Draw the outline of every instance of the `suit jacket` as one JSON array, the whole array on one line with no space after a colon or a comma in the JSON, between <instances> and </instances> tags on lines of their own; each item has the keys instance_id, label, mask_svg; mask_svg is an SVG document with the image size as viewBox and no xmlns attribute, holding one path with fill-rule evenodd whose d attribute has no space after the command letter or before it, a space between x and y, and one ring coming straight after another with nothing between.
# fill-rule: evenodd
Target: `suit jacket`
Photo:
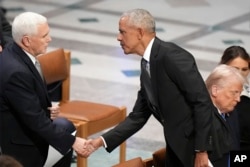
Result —
<instances>
[{"instance_id":1,"label":"suit jacket","mask_svg":"<svg viewBox=\"0 0 250 167\"><path fill-rule=\"evenodd\" d=\"M241 100L236 106L236 112L238 113L239 119L240 138L240 149L243 150L250 150L250 123L249 125L250 118L250 114L249 110L250 106L250 98L246 96L241 96Z\"/></svg>"},{"instance_id":2,"label":"suit jacket","mask_svg":"<svg viewBox=\"0 0 250 167\"><path fill-rule=\"evenodd\" d=\"M136 102L132 112L128 116L125 120L112 130L104 134L103 136L107 144L107 151L111 151L129 137L139 130L147 121L152 113L163 126L164 128L165 139L168 147L170 147L184 166L193 166L195 150L211 150L211 129L212 111L213 105L203 80L198 70L193 56L185 50L172 43L164 42L157 38L155 38L152 48L150 58L150 69L152 90L154 98L157 103L154 110L150 107L150 103L146 94L142 78L141 79L141 89L139 90ZM149 138L153 138L153 134L149 134Z\"/></svg>"},{"instance_id":3,"label":"suit jacket","mask_svg":"<svg viewBox=\"0 0 250 167\"><path fill-rule=\"evenodd\" d=\"M233 111L227 114L226 117L226 122L228 125L230 129L233 142L231 149L232 150L237 151L235 150L240 150L240 130L239 123L240 125L239 116L238 117L239 113L237 110L233 110Z\"/></svg>"},{"instance_id":4,"label":"suit jacket","mask_svg":"<svg viewBox=\"0 0 250 167\"><path fill-rule=\"evenodd\" d=\"M0 57L0 132L1 145L3 153L13 156L18 160L26 167L42 167L47 157L48 147L49 144L56 148L60 153L65 154L68 152L74 143L75 137L71 135L60 127L53 124L50 118L50 113L47 109L47 107L51 106L50 100L47 93L46 86L43 81L31 60L19 46L15 43L14 43L5 48Z\"/></svg>"},{"instance_id":5,"label":"suit jacket","mask_svg":"<svg viewBox=\"0 0 250 167\"><path fill-rule=\"evenodd\" d=\"M232 121L238 118L234 116L236 115L232 115L231 118L227 118L226 121L222 117L218 112L218 110L214 107L213 113L212 130L212 141L213 149L209 154L209 158L212 163L215 167L227 167L228 165L228 157L231 150L235 150L238 146L238 138L237 131L231 126L236 122Z\"/></svg>"}]
</instances>

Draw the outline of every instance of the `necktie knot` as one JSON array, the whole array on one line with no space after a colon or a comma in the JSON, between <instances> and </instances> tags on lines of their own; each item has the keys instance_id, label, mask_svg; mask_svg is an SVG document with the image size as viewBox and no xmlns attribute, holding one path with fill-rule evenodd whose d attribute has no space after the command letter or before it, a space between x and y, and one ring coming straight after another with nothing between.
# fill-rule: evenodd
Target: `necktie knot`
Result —
<instances>
[{"instance_id":1,"label":"necktie knot","mask_svg":"<svg viewBox=\"0 0 250 167\"><path fill-rule=\"evenodd\" d=\"M226 120L226 116L225 113L221 113L222 118L225 120Z\"/></svg>"},{"instance_id":2,"label":"necktie knot","mask_svg":"<svg viewBox=\"0 0 250 167\"><path fill-rule=\"evenodd\" d=\"M35 66L38 67L40 67L40 64L38 60L35 61Z\"/></svg>"},{"instance_id":3,"label":"necktie knot","mask_svg":"<svg viewBox=\"0 0 250 167\"><path fill-rule=\"evenodd\" d=\"M150 65L148 61L146 59L142 58L142 66L147 72L150 77Z\"/></svg>"}]
</instances>

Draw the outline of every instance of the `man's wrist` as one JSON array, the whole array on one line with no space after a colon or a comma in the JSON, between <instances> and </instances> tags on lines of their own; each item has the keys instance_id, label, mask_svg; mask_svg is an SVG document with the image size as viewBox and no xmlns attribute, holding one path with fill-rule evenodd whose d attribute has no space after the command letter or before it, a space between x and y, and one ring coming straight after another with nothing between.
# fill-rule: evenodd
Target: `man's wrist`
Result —
<instances>
[{"instance_id":1,"label":"man's wrist","mask_svg":"<svg viewBox=\"0 0 250 167\"><path fill-rule=\"evenodd\" d=\"M101 146L104 146L102 147L107 148L107 145L105 140L102 136L98 137L102 140L100 140L101 142Z\"/></svg>"}]
</instances>

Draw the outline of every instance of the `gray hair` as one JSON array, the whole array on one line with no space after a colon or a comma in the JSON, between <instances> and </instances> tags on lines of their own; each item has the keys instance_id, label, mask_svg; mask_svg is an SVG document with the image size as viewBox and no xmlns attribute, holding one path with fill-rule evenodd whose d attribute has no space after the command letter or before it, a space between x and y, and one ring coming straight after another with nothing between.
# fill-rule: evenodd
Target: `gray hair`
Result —
<instances>
[{"instance_id":1,"label":"gray hair","mask_svg":"<svg viewBox=\"0 0 250 167\"><path fill-rule=\"evenodd\" d=\"M223 64L219 65L218 65L210 74L206 80L206 86L210 94L213 85L217 85L223 87L232 83L232 81L236 81L242 84L243 85L246 81L245 79L236 68Z\"/></svg>"},{"instance_id":2,"label":"gray hair","mask_svg":"<svg viewBox=\"0 0 250 167\"><path fill-rule=\"evenodd\" d=\"M39 24L43 24L47 22L47 18L37 13L31 12L25 12L16 16L12 24L12 34L13 38L16 43L20 43L24 35L33 35L37 33L37 27Z\"/></svg>"},{"instance_id":3,"label":"gray hair","mask_svg":"<svg viewBox=\"0 0 250 167\"><path fill-rule=\"evenodd\" d=\"M153 17L147 10L141 9L133 9L123 13L121 17L127 17L128 19L128 23L130 26L134 26L140 28L142 28L148 31L149 32L155 32L155 21Z\"/></svg>"}]
</instances>

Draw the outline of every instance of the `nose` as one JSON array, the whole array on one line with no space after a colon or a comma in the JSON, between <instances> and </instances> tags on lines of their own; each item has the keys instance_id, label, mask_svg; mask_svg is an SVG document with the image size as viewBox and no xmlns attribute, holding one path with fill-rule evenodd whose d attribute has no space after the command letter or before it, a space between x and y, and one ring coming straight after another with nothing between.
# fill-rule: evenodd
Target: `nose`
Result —
<instances>
[{"instance_id":1,"label":"nose","mask_svg":"<svg viewBox=\"0 0 250 167\"><path fill-rule=\"evenodd\" d=\"M50 35L48 35L48 37L47 41L50 42L52 41L52 39Z\"/></svg>"},{"instance_id":2,"label":"nose","mask_svg":"<svg viewBox=\"0 0 250 167\"><path fill-rule=\"evenodd\" d=\"M241 75L244 76L245 76L245 74L246 72L242 70L240 70Z\"/></svg>"},{"instance_id":3,"label":"nose","mask_svg":"<svg viewBox=\"0 0 250 167\"><path fill-rule=\"evenodd\" d=\"M239 102L240 102L240 95L237 95L236 97L236 101Z\"/></svg>"},{"instance_id":4,"label":"nose","mask_svg":"<svg viewBox=\"0 0 250 167\"><path fill-rule=\"evenodd\" d=\"M117 35L117 40L120 41L121 41L121 34L119 32Z\"/></svg>"}]
</instances>

